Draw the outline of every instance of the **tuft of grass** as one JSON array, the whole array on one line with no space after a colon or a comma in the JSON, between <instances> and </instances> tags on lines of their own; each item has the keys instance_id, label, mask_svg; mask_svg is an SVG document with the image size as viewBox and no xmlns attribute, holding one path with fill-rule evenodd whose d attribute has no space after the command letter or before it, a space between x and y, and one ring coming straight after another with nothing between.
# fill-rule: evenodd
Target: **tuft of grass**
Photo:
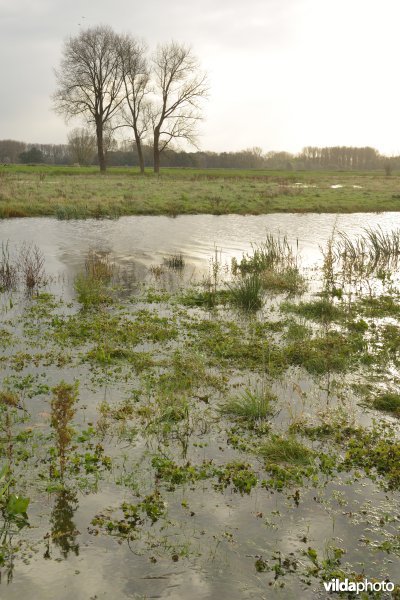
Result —
<instances>
[{"instance_id":1,"label":"tuft of grass","mask_svg":"<svg viewBox=\"0 0 400 600\"><path fill-rule=\"evenodd\" d=\"M302 366L310 373L318 375L330 372L346 372L358 361L368 362L370 358L366 351L366 345L361 334L353 333L346 336L335 331L331 331L324 335L317 337L303 340L302 344L293 341L286 349L286 357L291 364Z\"/></svg>"},{"instance_id":2,"label":"tuft of grass","mask_svg":"<svg viewBox=\"0 0 400 600\"><path fill-rule=\"evenodd\" d=\"M85 261L85 267L86 275L91 278L95 280L102 281L108 281L112 278L115 268L115 264L111 263L110 258L108 253L104 254L100 254L91 249L90 248L87 257Z\"/></svg>"},{"instance_id":3,"label":"tuft of grass","mask_svg":"<svg viewBox=\"0 0 400 600\"><path fill-rule=\"evenodd\" d=\"M271 291L275 291L279 293L286 292L292 295L299 294L303 294L307 289L307 284L304 277L295 266L290 266L282 269L268 269L262 272L261 276L263 285L264 288Z\"/></svg>"},{"instance_id":4,"label":"tuft of grass","mask_svg":"<svg viewBox=\"0 0 400 600\"><path fill-rule=\"evenodd\" d=\"M99 253L92 249L89 249L85 262L85 272L77 275L74 282L74 285L78 300L86 309L92 306L97 306L101 304L106 304L111 302L111 293L107 285L112 280L115 270L115 265L110 260L109 253Z\"/></svg>"},{"instance_id":5,"label":"tuft of grass","mask_svg":"<svg viewBox=\"0 0 400 600\"><path fill-rule=\"evenodd\" d=\"M293 435L286 438L277 435L273 435L270 440L262 444L258 449L258 454L268 461L269 463L286 464L301 466L306 466L311 464L313 457L313 452L296 439Z\"/></svg>"},{"instance_id":6,"label":"tuft of grass","mask_svg":"<svg viewBox=\"0 0 400 600\"><path fill-rule=\"evenodd\" d=\"M18 278L17 266L13 263L10 257L9 251L8 242L2 242L1 246L0 265L0 291L8 291L13 289L16 287Z\"/></svg>"},{"instance_id":7,"label":"tuft of grass","mask_svg":"<svg viewBox=\"0 0 400 600\"><path fill-rule=\"evenodd\" d=\"M185 261L181 253L167 257L163 257L163 264L167 267L171 269L178 270L183 269L185 265Z\"/></svg>"},{"instance_id":8,"label":"tuft of grass","mask_svg":"<svg viewBox=\"0 0 400 600\"><path fill-rule=\"evenodd\" d=\"M396 416L400 416L400 394L395 393L391 392L386 392L376 397L373 401L373 407L379 410L389 412L395 414Z\"/></svg>"},{"instance_id":9,"label":"tuft of grass","mask_svg":"<svg viewBox=\"0 0 400 600\"><path fill-rule=\"evenodd\" d=\"M230 299L233 305L245 310L252 311L260 309L262 305L263 287L261 277L256 273L238 278L233 284L229 284L229 288L231 295Z\"/></svg>"},{"instance_id":10,"label":"tuft of grass","mask_svg":"<svg viewBox=\"0 0 400 600\"><path fill-rule=\"evenodd\" d=\"M324 298L310 302L301 302L297 304L287 302L280 305L281 310L299 315L311 320L323 322L329 322L337 320L343 317L343 311L326 298Z\"/></svg>"},{"instance_id":11,"label":"tuft of grass","mask_svg":"<svg viewBox=\"0 0 400 600\"><path fill-rule=\"evenodd\" d=\"M75 276L74 285L78 301L82 304L85 309L102 304L106 304L111 302L111 295L103 280L95 278L86 274L82 273Z\"/></svg>"},{"instance_id":12,"label":"tuft of grass","mask_svg":"<svg viewBox=\"0 0 400 600\"><path fill-rule=\"evenodd\" d=\"M245 254L239 264L235 260L232 265L232 270L240 272L241 274L254 273L260 273L271 270L281 269L289 267L294 267L296 263L296 259L286 236L282 238L276 237L272 234L267 234L265 241L263 243L253 246L253 255Z\"/></svg>"},{"instance_id":13,"label":"tuft of grass","mask_svg":"<svg viewBox=\"0 0 400 600\"><path fill-rule=\"evenodd\" d=\"M264 419L271 414L271 403L276 400L275 396L270 390L263 388L261 389L256 389L252 390L247 388L239 395L229 399L220 406L220 411L222 414L240 418L250 422L254 422L258 420Z\"/></svg>"}]
</instances>

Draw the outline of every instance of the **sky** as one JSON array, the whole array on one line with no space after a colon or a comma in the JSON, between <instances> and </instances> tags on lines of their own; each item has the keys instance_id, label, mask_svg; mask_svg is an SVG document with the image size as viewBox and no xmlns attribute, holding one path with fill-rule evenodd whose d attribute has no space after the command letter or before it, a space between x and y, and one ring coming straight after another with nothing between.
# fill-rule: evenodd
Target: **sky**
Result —
<instances>
[{"instance_id":1,"label":"sky","mask_svg":"<svg viewBox=\"0 0 400 600\"><path fill-rule=\"evenodd\" d=\"M304 146L372 146L385 154L400 154L400 36L398 32L400 17L400 2L396 0L230 0L148 0L17 0L0 0L0 138L42 143L66 143L68 130L81 123L65 123L52 109L51 96L55 89L54 69L60 64L64 40L83 29L100 24L109 24L116 32L129 33L146 40L151 48L173 39L190 45L208 76L210 95L204 106L199 141L200 149L214 151L235 151L256 146L268 151L300 152Z\"/></svg>"}]
</instances>

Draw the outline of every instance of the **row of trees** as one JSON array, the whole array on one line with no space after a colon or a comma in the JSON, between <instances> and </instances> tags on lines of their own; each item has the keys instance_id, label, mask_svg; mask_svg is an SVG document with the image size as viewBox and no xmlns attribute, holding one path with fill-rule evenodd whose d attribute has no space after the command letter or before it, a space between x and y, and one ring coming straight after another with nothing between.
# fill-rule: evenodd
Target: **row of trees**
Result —
<instances>
[{"instance_id":1,"label":"row of trees","mask_svg":"<svg viewBox=\"0 0 400 600\"><path fill-rule=\"evenodd\" d=\"M206 76L200 69L199 63L189 47L173 42L162 45L149 57L146 44L128 34L122 35L116 33L108 26L99 26L80 31L79 35L70 38L65 42L60 67L56 71L57 87L53 98L55 110L67 119L82 116L94 128L99 166L102 172L106 170L106 132L128 127L132 132L141 171L145 168L143 146L146 142L152 146L154 172L159 173L161 153L175 140L184 140L194 145L196 141L197 125L201 117L201 103L207 96Z\"/></svg>"},{"instance_id":2,"label":"row of trees","mask_svg":"<svg viewBox=\"0 0 400 600\"><path fill-rule=\"evenodd\" d=\"M167 167L216 168L229 168L305 170L324 169L365 170L371 169L400 170L400 157L388 157L381 155L373 148L334 147L330 148L305 147L301 153L295 155L287 152L272 152L264 153L261 148L256 147L236 152L223 152L219 153L203 151L190 152L178 151L169 146L160 156L160 165ZM0 140L0 163L29 163L99 165L96 149L96 136L87 129L79 128L70 132L67 145L47 144L28 144L14 140ZM151 145L141 144L141 156L139 157L136 144L129 140L117 143L112 135L112 131L107 129L103 138L104 149L108 166L138 166L142 164L146 167L153 167L154 150Z\"/></svg>"}]
</instances>

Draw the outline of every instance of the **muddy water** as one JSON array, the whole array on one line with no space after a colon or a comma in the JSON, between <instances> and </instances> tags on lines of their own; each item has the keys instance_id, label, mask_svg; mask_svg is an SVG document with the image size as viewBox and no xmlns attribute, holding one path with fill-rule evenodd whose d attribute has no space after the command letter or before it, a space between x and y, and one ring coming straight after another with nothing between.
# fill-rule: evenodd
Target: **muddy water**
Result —
<instances>
[{"instance_id":1,"label":"muddy water","mask_svg":"<svg viewBox=\"0 0 400 600\"><path fill-rule=\"evenodd\" d=\"M129 545L105 535L94 536L87 530L92 517L106 507L117 507L124 499L136 502L135 496L110 478L91 493L78 491L57 514L60 521L69 513L71 522L64 546L54 541L48 553L46 542L57 496L41 492L30 500L29 517L32 526L27 535L25 554L16 560L14 576L7 586L5 572L0 588L0 597L9 600L77 600L167 598L171 600L277 598L281 599L324 598L321 583L317 580L309 587L294 573L287 574L281 587L282 580L253 569L256 556L267 558L279 552L286 557L296 552L299 557L308 546L316 547L320 556L331 540L347 549L346 560L355 570L380 579L385 575L395 581L400 565L398 558L376 551L363 540L366 530L374 541L396 533L396 524L388 524L384 533L378 527L386 515L397 515L398 495L385 493L365 478L353 483L351 474L345 474L317 489L311 486L301 490L301 502L297 506L290 491L270 494L259 488L245 497L230 490L220 493L205 485L177 487L176 491L166 493L169 522L161 532L156 524L148 529L146 544ZM16 251L23 242L36 243L45 255L47 273L54 277L53 291L64 285L72 295L72 278L81 269L89 248L110 253L115 262L138 280L146 280L149 266L162 263L164 257L181 252L187 265L185 272L197 277L207 272L216 246L221 253L219 258L228 265L231 259L251 250L251 244L262 242L267 232L284 235L295 245L297 240L303 264L310 266L321 260L319 247L325 245L334 227L350 234L358 233L366 226L380 226L384 230L400 227L400 213L385 214L328 215L209 216L157 217L127 217L114 221L58 221L51 219L19 219L0 222L0 241L9 241L11 251ZM85 388L86 421L94 419L94 410L102 399L115 402L126 397L127 389L123 386L99 385L97 389ZM133 445L125 443L106 451L123 454L128 465L138 461L148 447L139 434ZM82 382L90 378L89 368L83 365L77 369L66 367L64 372L47 370L49 385L55 385L62 374L67 381L78 375ZM192 451L191 460L198 462L217 453L222 440L213 432L207 449ZM39 399L36 405L28 408L39 424L41 412L47 407ZM176 562L170 559L175 547L187 548L189 552ZM157 556L156 562L149 561L152 535L159 547L150 553ZM137 474L137 482L146 490L146 470ZM241 458L226 446L225 461ZM181 506L183 499L194 515L187 518ZM283 418L283 409L275 420Z\"/></svg>"}]
</instances>

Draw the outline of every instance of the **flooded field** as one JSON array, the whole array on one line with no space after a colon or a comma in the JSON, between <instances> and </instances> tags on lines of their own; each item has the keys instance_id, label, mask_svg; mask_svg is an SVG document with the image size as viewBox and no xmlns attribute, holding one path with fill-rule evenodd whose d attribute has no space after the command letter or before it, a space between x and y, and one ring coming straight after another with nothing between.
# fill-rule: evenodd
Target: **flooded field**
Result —
<instances>
[{"instance_id":1,"label":"flooded field","mask_svg":"<svg viewBox=\"0 0 400 600\"><path fill-rule=\"evenodd\" d=\"M124 217L117 220L58 221L51 218L0 220L0 499L2 526L0 541L1 599L87 600L115 598L224 599L277 598L329 598L323 584L333 579L399 583L400 541L399 529L400 443L397 435L400 412L400 332L399 327L400 213L366 214L343 215L290 214L255 216ZM400 587L389 593L371 593L365 597L400 598Z\"/></svg>"}]
</instances>

